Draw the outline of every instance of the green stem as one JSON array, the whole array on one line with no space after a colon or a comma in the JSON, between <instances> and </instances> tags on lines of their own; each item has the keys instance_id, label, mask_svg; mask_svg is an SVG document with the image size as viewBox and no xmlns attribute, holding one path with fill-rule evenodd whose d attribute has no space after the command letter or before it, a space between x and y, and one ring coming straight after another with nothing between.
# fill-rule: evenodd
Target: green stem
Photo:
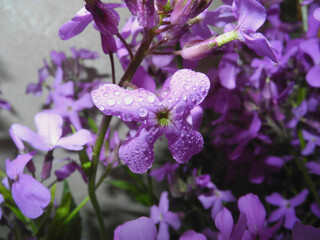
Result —
<instances>
[{"instance_id":1,"label":"green stem","mask_svg":"<svg viewBox=\"0 0 320 240\"><path fill-rule=\"evenodd\" d=\"M89 196L97 216L103 239L107 239L107 236L102 215L100 209L95 192L95 181L97 168L100 154L102 146L104 141L105 135L109 126L112 116L108 116L104 115L100 125L97 137L94 148L93 153L91 164L89 180L88 188ZM133 59L130 63L119 83L119 86L122 87L126 82L130 82L147 53L152 40L154 36L154 34L152 30L149 31L145 30L143 36L140 46Z\"/></svg>"},{"instance_id":2,"label":"green stem","mask_svg":"<svg viewBox=\"0 0 320 240\"><path fill-rule=\"evenodd\" d=\"M306 32L307 32L308 28L308 10L307 6L301 6L300 4L301 13L302 21L303 31ZM299 4L303 3L304 0L299 0Z\"/></svg>"},{"instance_id":3,"label":"green stem","mask_svg":"<svg viewBox=\"0 0 320 240\"><path fill-rule=\"evenodd\" d=\"M102 120L100 126L94 148L93 153L89 178L88 190L90 199L96 213L101 231L103 239L107 239L107 236L103 219L100 208L95 192L95 185L96 173L99 160L99 158L105 135L109 126L111 120L111 116L108 116L104 115Z\"/></svg>"},{"instance_id":4,"label":"green stem","mask_svg":"<svg viewBox=\"0 0 320 240\"><path fill-rule=\"evenodd\" d=\"M84 198L82 202L71 212L67 218L63 223L64 224L66 224L71 221L74 217L84 206L90 199L90 197L88 196L85 198Z\"/></svg>"},{"instance_id":5,"label":"green stem","mask_svg":"<svg viewBox=\"0 0 320 240\"><path fill-rule=\"evenodd\" d=\"M292 154L294 157L295 162L298 167L298 168L301 172L307 184L309 189L313 195L315 200L319 207L320 207L320 198L318 194L317 190L309 174L308 173L307 169L303 161L302 162L293 150Z\"/></svg>"}]
</instances>

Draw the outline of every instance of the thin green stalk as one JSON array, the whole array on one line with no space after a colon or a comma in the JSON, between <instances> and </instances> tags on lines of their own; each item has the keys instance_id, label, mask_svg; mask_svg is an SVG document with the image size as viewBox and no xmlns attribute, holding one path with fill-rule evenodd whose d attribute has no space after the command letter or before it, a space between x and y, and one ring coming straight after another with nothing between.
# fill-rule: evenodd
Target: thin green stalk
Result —
<instances>
[{"instance_id":1,"label":"thin green stalk","mask_svg":"<svg viewBox=\"0 0 320 240\"><path fill-rule=\"evenodd\" d=\"M107 236L102 215L100 209L95 192L95 181L97 168L100 154L102 146L104 141L105 135L109 126L112 116L108 116L104 115L100 125L97 137L94 148L93 153L91 164L89 180L88 188L89 196L97 216L103 239L107 239ZM152 40L154 36L153 30L145 31L139 49L130 63L119 83L119 86L122 87L126 82L130 82L147 53Z\"/></svg>"},{"instance_id":2,"label":"thin green stalk","mask_svg":"<svg viewBox=\"0 0 320 240\"><path fill-rule=\"evenodd\" d=\"M303 161L302 162L293 150L292 154L294 157L295 162L298 167L299 171L300 170L309 189L313 195L315 200L319 207L320 207L320 198L316 188L309 174L308 173L307 169Z\"/></svg>"},{"instance_id":3,"label":"thin green stalk","mask_svg":"<svg viewBox=\"0 0 320 240\"><path fill-rule=\"evenodd\" d=\"M109 126L111 120L111 116L108 116L104 115L102 120L100 126L94 148L93 153L93 155L91 163L91 167L90 171L88 188L89 196L97 216L98 221L103 239L107 239L107 236L103 219L100 208L95 192L95 185L96 173L99 160L99 158L105 135Z\"/></svg>"},{"instance_id":4,"label":"thin green stalk","mask_svg":"<svg viewBox=\"0 0 320 240\"><path fill-rule=\"evenodd\" d=\"M302 6L300 5L301 14L302 20L303 31L306 32L307 32L308 28L308 10L307 6ZM302 4L304 0L299 0L299 4Z\"/></svg>"},{"instance_id":5,"label":"thin green stalk","mask_svg":"<svg viewBox=\"0 0 320 240\"><path fill-rule=\"evenodd\" d=\"M63 223L64 224L66 224L71 221L74 217L84 206L90 199L90 197L88 196L85 198L84 198L82 202L71 212L67 218Z\"/></svg>"}]
</instances>

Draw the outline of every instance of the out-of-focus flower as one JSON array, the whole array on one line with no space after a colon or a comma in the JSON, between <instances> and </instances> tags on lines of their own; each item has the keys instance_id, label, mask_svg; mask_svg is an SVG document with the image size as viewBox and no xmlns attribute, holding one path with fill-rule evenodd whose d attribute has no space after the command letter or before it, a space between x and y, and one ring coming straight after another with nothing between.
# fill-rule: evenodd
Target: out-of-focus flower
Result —
<instances>
[{"instance_id":1,"label":"out-of-focus flower","mask_svg":"<svg viewBox=\"0 0 320 240\"><path fill-rule=\"evenodd\" d=\"M11 129L12 133L18 138L29 143L36 149L43 151L49 151L59 147L64 148L70 150L78 151L82 149L84 145L85 145L93 141L91 134L88 130L82 129L71 135L66 137L62 137L62 129L63 121L61 116L57 114L51 113L45 113L41 112L35 115L35 122L37 129L37 134L27 127L17 124L12 124Z\"/></svg>"},{"instance_id":2,"label":"out-of-focus flower","mask_svg":"<svg viewBox=\"0 0 320 240\"><path fill-rule=\"evenodd\" d=\"M114 231L114 240L139 240L143 239L148 240L156 240L157 236L157 230L155 225L151 219L147 217L141 217L139 218L134 220L128 221L121 225L117 227Z\"/></svg>"},{"instance_id":3,"label":"out-of-focus flower","mask_svg":"<svg viewBox=\"0 0 320 240\"><path fill-rule=\"evenodd\" d=\"M23 214L27 217L33 219L38 217L43 214L44 208L49 204L51 197L49 190L46 187L29 175L22 173L26 165L32 158L35 153L26 153L28 154L18 155L16 159L11 162L8 158L6 161L6 172L8 177L13 180L12 187L12 196L15 202Z\"/></svg>"},{"instance_id":4,"label":"out-of-focus flower","mask_svg":"<svg viewBox=\"0 0 320 240\"><path fill-rule=\"evenodd\" d=\"M283 198L279 193L274 193L269 196L266 197L266 201L271 204L275 206L278 206L279 208L273 211L270 215L268 221L273 222L279 220L283 215L285 218L284 227L288 229L292 229L294 225L295 221L296 222L300 220L296 217L295 211L295 207L299 205L304 202L308 194L308 190L304 189L306 190L301 191L298 195L293 198L288 200Z\"/></svg>"},{"instance_id":5,"label":"out-of-focus flower","mask_svg":"<svg viewBox=\"0 0 320 240\"><path fill-rule=\"evenodd\" d=\"M169 211L169 207L168 192L163 192L160 197L159 206L152 206L150 210L150 217L154 223L154 224L158 224L159 222L158 240L168 240L170 239L169 234L169 225L176 230L180 229L181 223L178 214Z\"/></svg>"}]
</instances>

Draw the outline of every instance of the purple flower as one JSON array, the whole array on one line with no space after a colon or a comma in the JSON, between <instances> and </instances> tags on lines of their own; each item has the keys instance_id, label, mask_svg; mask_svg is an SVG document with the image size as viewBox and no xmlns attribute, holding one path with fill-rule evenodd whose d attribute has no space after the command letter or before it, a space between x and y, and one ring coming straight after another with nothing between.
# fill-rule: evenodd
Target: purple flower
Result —
<instances>
[{"instance_id":1,"label":"purple flower","mask_svg":"<svg viewBox=\"0 0 320 240\"><path fill-rule=\"evenodd\" d=\"M0 98L0 108L7 110L10 110L11 108L11 104L5 100L4 100ZM3 94L1 92L0 90L0 94Z\"/></svg>"},{"instance_id":2,"label":"purple flower","mask_svg":"<svg viewBox=\"0 0 320 240\"><path fill-rule=\"evenodd\" d=\"M315 150L316 146L320 146L320 136L319 136L312 134L305 130L302 130L303 138L308 142L305 147L302 151L301 153L306 156L312 154L313 154L314 150Z\"/></svg>"},{"instance_id":3,"label":"purple flower","mask_svg":"<svg viewBox=\"0 0 320 240\"><path fill-rule=\"evenodd\" d=\"M154 177L157 181L163 181L165 177L166 177L169 183L172 183L172 179L175 172L178 169L179 165L180 164L174 163L173 164L169 162L165 164L160 168L151 170L150 175L150 176Z\"/></svg>"},{"instance_id":4,"label":"purple flower","mask_svg":"<svg viewBox=\"0 0 320 240\"><path fill-rule=\"evenodd\" d=\"M21 155L18 155L16 159L11 162L8 158L6 161L6 172L8 176L13 182L11 192L12 190L12 196L15 202L23 214L27 217L33 219L38 217L43 214L43 209L49 204L51 197L49 190L46 187L29 175L22 173L26 165L32 158L35 152Z\"/></svg>"},{"instance_id":5,"label":"purple flower","mask_svg":"<svg viewBox=\"0 0 320 240\"><path fill-rule=\"evenodd\" d=\"M266 213L265 209L263 205L259 199L259 197L251 193L249 193L239 198L238 203L238 207L240 212L244 213L246 217L248 230L244 231L244 239L258 239L258 235L260 239L269 239L273 234L281 225L282 221L279 222L273 226L269 228L265 228L266 219Z\"/></svg>"},{"instance_id":6,"label":"purple flower","mask_svg":"<svg viewBox=\"0 0 320 240\"><path fill-rule=\"evenodd\" d=\"M144 1L138 0L125 0L125 2L127 6L131 13L135 16L137 16L138 21L140 26L150 29L155 27L158 25L159 21L159 17L154 4L154 0L142 0Z\"/></svg>"},{"instance_id":7,"label":"purple flower","mask_svg":"<svg viewBox=\"0 0 320 240\"><path fill-rule=\"evenodd\" d=\"M176 230L180 229L181 223L178 214L169 211L169 207L168 192L163 192L160 197L159 206L152 206L150 210L150 217L154 223L155 224L159 224L158 240L168 240L170 239L169 234L169 225Z\"/></svg>"},{"instance_id":8,"label":"purple flower","mask_svg":"<svg viewBox=\"0 0 320 240\"><path fill-rule=\"evenodd\" d=\"M255 32L262 26L266 19L266 10L258 1L254 0L235 0L233 4L234 11L234 15L235 15L238 21L238 25L236 29L237 33L241 36L239 36L246 45L260 56L266 56L275 62L277 62L276 54L274 50L267 39L260 33Z\"/></svg>"},{"instance_id":9,"label":"purple flower","mask_svg":"<svg viewBox=\"0 0 320 240\"><path fill-rule=\"evenodd\" d=\"M270 213L269 220L271 222L272 222L276 221L282 217L284 215L285 219L284 227L291 230L295 222L299 221L295 214L295 207L299 205L303 202L304 202L308 194L308 190L304 189L306 190L301 191L298 195L293 198L289 200L282 198L282 196L278 193L274 193L269 196L266 197L266 201L272 205L278 206L279 208Z\"/></svg>"},{"instance_id":10,"label":"purple flower","mask_svg":"<svg viewBox=\"0 0 320 240\"><path fill-rule=\"evenodd\" d=\"M211 191L212 189L212 194L208 195L206 194L202 194L198 196L199 201L201 202L205 209L212 207L211 212L211 218L215 218L218 213L222 210L223 204L225 202L231 202L236 200L230 190L224 190L226 191L219 190L211 181L207 186Z\"/></svg>"},{"instance_id":11,"label":"purple flower","mask_svg":"<svg viewBox=\"0 0 320 240\"><path fill-rule=\"evenodd\" d=\"M37 134L27 127L17 124L12 124L11 129L12 133L18 138L29 143L36 149L43 151L49 151L61 147L70 150L78 151L82 149L85 144L92 142L92 138L90 133L88 130L82 129L71 135L66 137L62 137L62 129L63 121L60 115L52 113L47 113L41 112L35 115L35 122L37 129Z\"/></svg>"},{"instance_id":12,"label":"purple flower","mask_svg":"<svg viewBox=\"0 0 320 240\"><path fill-rule=\"evenodd\" d=\"M143 89L133 90L127 90L113 84L104 84L92 92L92 98L95 105L106 115L114 115L125 121L136 121L141 123L140 127L135 136L124 141L119 150L119 157L134 173L142 173L147 171L151 166L154 160L153 146L156 140L164 133L168 139L169 148L175 160L180 163L185 163L189 161L192 156L200 152L203 147L203 139L200 133L192 129L185 119L189 115L192 108L201 103L206 96L210 87L210 82L206 75L185 69L176 72L172 77L170 83L170 92L164 99L160 99L154 94Z\"/></svg>"},{"instance_id":13,"label":"purple flower","mask_svg":"<svg viewBox=\"0 0 320 240\"><path fill-rule=\"evenodd\" d=\"M157 230L153 222L150 218L146 217L141 217L139 218L134 220L128 221L121 225L116 228L114 232L114 240L139 240L143 239L148 240L156 240L157 234Z\"/></svg>"}]
</instances>

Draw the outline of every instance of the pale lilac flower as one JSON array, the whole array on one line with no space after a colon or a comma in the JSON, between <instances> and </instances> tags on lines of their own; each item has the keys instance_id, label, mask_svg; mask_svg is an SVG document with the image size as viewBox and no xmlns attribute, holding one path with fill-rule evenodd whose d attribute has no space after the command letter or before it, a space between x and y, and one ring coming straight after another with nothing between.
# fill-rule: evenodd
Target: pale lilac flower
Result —
<instances>
[{"instance_id":1,"label":"pale lilac flower","mask_svg":"<svg viewBox=\"0 0 320 240\"><path fill-rule=\"evenodd\" d=\"M169 234L169 226L170 226L176 230L180 229L181 223L178 214L173 212L169 211L169 207L168 192L163 192L160 197L159 206L157 206L153 205L150 210L150 217L154 223L154 224L158 224L159 222L158 240L168 240L170 239Z\"/></svg>"},{"instance_id":2,"label":"pale lilac flower","mask_svg":"<svg viewBox=\"0 0 320 240\"><path fill-rule=\"evenodd\" d=\"M79 164L74 161L70 161L70 162L66 164L59 169L55 171L55 175L57 176L58 181L61 181L67 178L74 172L77 170L78 170L82 177L85 182L87 183L87 178L83 170Z\"/></svg>"},{"instance_id":3,"label":"pale lilac flower","mask_svg":"<svg viewBox=\"0 0 320 240\"><path fill-rule=\"evenodd\" d=\"M299 205L304 202L308 194L308 190L304 189L306 190L301 191L298 195L293 198L288 200L283 198L279 193L274 193L269 196L266 197L266 201L272 205L276 206L280 207L279 208L273 211L270 215L268 221L273 222L279 220L284 215L285 219L284 227L291 230L295 222L299 221L299 220L296 216L295 211L295 207Z\"/></svg>"},{"instance_id":4,"label":"pale lilac flower","mask_svg":"<svg viewBox=\"0 0 320 240\"><path fill-rule=\"evenodd\" d=\"M163 181L165 177L166 177L169 183L172 183L172 179L176 170L177 170L179 166L180 165L176 163L172 163L168 162L161 167L160 168L151 170L150 175L150 176L154 177L157 181Z\"/></svg>"},{"instance_id":5,"label":"pale lilac flower","mask_svg":"<svg viewBox=\"0 0 320 240\"><path fill-rule=\"evenodd\" d=\"M0 108L7 110L10 110L11 108L11 104L5 100L0 98ZM2 94L1 90L0 93L1 94Z\"/></svg>"},{"instance_id":6,"label":"pale lilac flower","mask_svg":"<svg viewBox=\"0 0 320 240\"><path fill-rule=\"evenodd\" d=\"M32 219L36 218L43 214L44 208L49 204L51 197L49 190L46 187L29 175L22 173L26 165L32 158L35 153L26 153L28 154L18 155L16 159L11 162L8 158L6 161L6 171L7 175L13 182L11 192L12 190L12 196L14 200L18 207L25 216Z\"/></svg>"},{"instance_id":7,"label":"pale lilac flower","mask_svg":"<svg viewBox=\"0 0 320 240\"><path fill-rule=\"evenodd\" d=\"M141 217L139 218L134 220L128 221L121 225L117 227L114 231L114 240L142 240L140 239L149 240L156 240L157 236L157 230L153 222L150 218L146 217Z\"/></svg>"},{"instance_id":8,"label":"pale lilac flower","mask_svg":"<svg viewBox=\"0 0 320 240\"><path fill-rule=\"evenodd\" d=\"M27 142L36 149L43 151L49 151L59 147L64 148L70 150L78 151L82 149L84 145L93 141L91 134L88 130L82 129L71 135L66 137L62 137L62 131L63 121L61 116L57 114L41 112L35 115L35 122L37 129L37 133L34 132L29 128L19 124L14 124L11 126L11 130L16 137L22 140Z\"/></svg>"},{"instance_id":9,"label":"pale lilac flower","mask_svg":"<svg viewBox=\"0 0 320 240\"><path fill-rule=\"evenodd\" d=\"M154 160L153 146L156 140L164 133L168 139L169 148L175 160L180 163L187 163L192 156L200 152L203 147L203 139L200 133L192 129L185 119L189 115L192 108L201 103L206 96L210 87L210 82L206 75L185 69L176 72L172 77L170 83L170 92L165 98L161 100L154 94L144 89L132 90L127 90L113 84L104 84L92 92L92 98L95 105L106 115L114 115L125 121L136 121L141 123L140 128L134 137L126 140L121 146L119 150L119 157L134 173L142 173L147 171L151 166Z\"/></svg>"}]
</instances>

